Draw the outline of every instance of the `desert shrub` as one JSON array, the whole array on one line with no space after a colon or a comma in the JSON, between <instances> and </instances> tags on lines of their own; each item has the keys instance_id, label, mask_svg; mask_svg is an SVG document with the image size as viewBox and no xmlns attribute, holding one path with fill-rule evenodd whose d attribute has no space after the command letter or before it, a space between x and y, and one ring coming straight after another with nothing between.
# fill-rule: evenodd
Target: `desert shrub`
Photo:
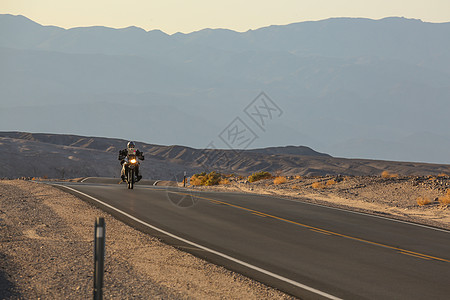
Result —
<instances>
[{"instance_id":1,"label":"desert shrub","mask_svg":"<svg viewBox=\"0 0 450 300\"><path fill-rule=\"evenodd\" d=\"M190 184L194 186L197 186L202 185L202 179L198 176L197 175L199 174L197 174L193 175L190 179Z\"/></svg>"},{"instance_id":2,"label":"desert shrub","mask_svg":"<svg viewBox=\"0 0 450 300\"><path fill-rule=\"evenodd\" d=\"M207 174L206 172L200 172L202 173L194 174L192 177L191 175L190 184L196 186L204 185L205 179L205 178Z\"/></svg>"},{"instance_id":3,"label":"desert shrub","mask_svg":"<svg viewBox=\"0 0 450 300\"><path fill-rule=\"evenodd\" d=\"M214 172L212 172L208 174L206 172L198 173L200 174L195 174L191 177L190 181L191 185L198 186L202 185L207 186L218 185L223 178L222 174L212 171Z\"/></svg>"},{"instance_id":4,"label":"desert shrub","mask_svg":"<svg viewBox=\"0 0 450 300\"><path fill-rule=\"evenodd\" d=\"M316 182L312 183L311 187L315 189L320 189L325 188L325 185L321 182Z\"/></svg>"},{"instance_id":5,"label":"desert shrub","mask_svg":"<svg viewBox=\"0 0 450 300\"><path fill-rule=\"evenodd\" d=\"M432 201L427 197L418 197L417 200L417 204L420 206L422 206L430 204Z\"/></svg>"},{"instance_id":6,"label":"desert shrub","mask_svg":"<svg viewBox=\"0 0 450 300\"><path fill-rule=\"evenodd\" d=\"M450 203L450 196L446 195L448 196L440 197L439 199L439 203L442 205L449 205Z\"/></svg>"},{"instance_id":7,"label":"desert shrub","mask_svg":"<svg viewBox=\"0 0 450 300\"><path fill-rule=\"evenodd\" d=\"M446 205L450 204L450 189L448 189L446 193L447 194L442 197L439 197L438 200L441 205Z\"/></svg>"},{"instance_id":8,"label":"desert shrub","mask_svg":"<svg viewBox=\"0 0 450 300\"><path fill-rule=\"evenodd\" d=\"M383 171L381 175L382 178L397 178L399 175L395 173L391 173L388 171Z\"/></svg>"},{"instance_id":9,"label":"desert shrub","mask_svg":"<svg viewBox=\"0 0 450 300\"><path fill-rule=\"evenodd\" d=\"M334 179L330 179L332 180L328 180L326 183L327 186L333 185L337 183Z\"/></svg>"},{"instance_id":10,"label":"desert shrub","mask_svg":"<svg viewBox=\"0 0 450 300\"><path fill-rule=\"evenodd\" d=\"M265 179L269 179L273 177L272 176L269 172L262 171L260 172L254 173L248 177L248 181L250 182L254 182Z\"/></svg>"},{"instance_id":11,"label":"desert shrub","mask_svg":"<svg viewBox=\"0 0 450 300\"><path fill-rule=\"evenodd\" d=\"M208 186L217 185L218 185L222 177L220 173L217 173L213 171L205 176L205 181L204 185Z\"/></svg>"},{"instance_id":12,"label":"desert shrub","mask_svg":"<svg viewBox=\"0 0 450 300\"><path fill-rule=\"evenodd\" d=\"M445 173L442 173L437 176L439 177L447 177L449 176Z\"/></svg>"},{"instance_id":13,"label":"desert shrub","mask_svg":"<svg viewBox=\"0 0 450 300\"><path fill-rule=\"evenodd\" d=\"M225 178L224 178L220 180L219 183L221 185L225 185L230 184L230 183L229 179Z\"/></svg>"},{"instance_id":14,"label":"desert shrub","mask_svg":"<svg viewBox=\"0 0 450 300\"><path fill-rule=\"evenodd\" d=\"M282 176L279 176L274 179L274 184L277 185L282 184L287 182L287 181L286 177Z\"/></svg>"}]
</instances>

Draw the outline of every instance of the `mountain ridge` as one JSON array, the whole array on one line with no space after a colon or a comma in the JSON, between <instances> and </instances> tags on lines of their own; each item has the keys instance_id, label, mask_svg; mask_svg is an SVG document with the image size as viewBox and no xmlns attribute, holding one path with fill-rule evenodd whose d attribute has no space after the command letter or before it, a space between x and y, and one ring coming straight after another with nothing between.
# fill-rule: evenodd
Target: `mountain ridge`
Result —
<instances>
[{"instance_id":1,"label":"mountain ridge","mask_svg":"<svg viewBox=\"0 0 450 300\"><path fill-rule=\"evenodd\" d=\"M33 141L38 142L62 146L75 147L111 152L112 147L113 148L118 151L123 148L125 148L128 141L124 139L101 137L59 134L41 133L19 132L4 132L0 131L0 137L12 138L13 139ZM318 152L306 146L281 146L279 147L270 147L257 149L241 150L235 150L241 152L254 152L264 154L288 154L295 155L318 156L331 157L330 155ZM146 149L156 148L151 152L157 152L161 150L167 150L169 151L177 148L183 150L185 149L191 151L204 151L204 149L195 149L191 147L176 145L159 145L136 141ZM226 149L216 149L219 151L226 151Z\"/></svg>"},{"instance_id":2,"label":"mountain ridge","mask_svg":"<svg viewBox=\"0 0 450 300\"><path fill-rule=\"evenodd\" d=\"M300 175L305 176L344 175L379 175L386 170L404 175L424 175L450 173L450 165L353 159L335 158L325 154L318 153L307 147L272 147L268 149L234 150L198 149L181 146L161 146L136 142L137 148L144 152L145 158L141 163L144 178L160 180L180 180L185 172L190 176L196 173L214 171L230 174L249 175L254 172L265 171L286 176ZM0 178L38 177L59 178L98 177L113 177L118 178L120 174L120 165L118 159L118 150L126 147L126 140L114 138L31 133L23 132L0 132L0 151L2 155L2 161L0 171ZM306 149L311 155L304 155Z\"/></svg>"}]
</instances>

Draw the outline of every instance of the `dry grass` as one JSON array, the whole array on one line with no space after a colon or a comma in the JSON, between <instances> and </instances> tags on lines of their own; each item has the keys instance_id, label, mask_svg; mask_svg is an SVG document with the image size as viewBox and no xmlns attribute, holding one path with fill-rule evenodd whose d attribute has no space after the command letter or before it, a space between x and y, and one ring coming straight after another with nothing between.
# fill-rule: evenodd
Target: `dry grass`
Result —
<instances>
[{"instance_id":1,"label":"dry grass","mask_svg":"<svg viewBox=\"0 0 450 300\"><path fill-rule=\"evenodd\" d=\"M337 183L334 179L330 179L332 180L328 180L326 183L327 186L329 186L333 185Z\"/></svg>"},{"instance_id":2,"label":"dry grass","mask_svg":"<svg viewBox=\"0 0 450 300\"><path fill-rule=\"evenodd\" d=\"M390 173L387 171L383 171L381 175L382 178L390 178Z\"/></svg>"},{"instance_id":3,"label":"dry grass","mask_svg":"<svg viewBox=\"0 0 450 300\"><path fill-rule=\"evenodd\" d=\"M444 197L439 197L438 200L441 205L449 205L450 203L450 189L448 189L446 195L442 196Z\"/></svg>"},{"instance_id":4,"label":"dry grass","mask_svg":"<svg viewBox=\"0 0 450 300\"><path fill-rule=\"evenodd\" d=\"M447 177L449 176L445 173L442 173L437 176L439 177Z\"/></svg>"},{"instance_id":5,"label":"dry grass","mask_svg":"<svg viewBox=\"0 0 450 300\"><path fill-rule=\"evenodd\" d=\"M321 182L316 182L312 183L311 187L315 189L321 189L325 188L325 185Z\"/></svg>"},{"instance_id":6,"label":"dry grass","mask_svg":"<svg viewBox=\"0 0 450 300\"><path fill-rule=\"evenodd\" d=\"M277 176L274 180L274 184L277 185L282 184L287 182L287 181L286 177L282 176Z\"/></svg>"},{"instance_id":7,"label":"dry grass","mask_svg":"<svg viewBox=\"0 0 450 300\"><path fill-rule=\"evenodd\" d=\"M391 173L388 171L383 171L381 175L382 178L396 178L400 176L396 173Z\"/></svg>"},{"instance_id":8,"label":"dry grass","mask_svg":"<svg viewBox=\"0 0 450 300\"><path fill-rule=\"evenodd\" d=\"M418 197L417 199L417 203L420 207L421 206L427 205L433 202L427 197Z\"/></svg>"}]
</instances>

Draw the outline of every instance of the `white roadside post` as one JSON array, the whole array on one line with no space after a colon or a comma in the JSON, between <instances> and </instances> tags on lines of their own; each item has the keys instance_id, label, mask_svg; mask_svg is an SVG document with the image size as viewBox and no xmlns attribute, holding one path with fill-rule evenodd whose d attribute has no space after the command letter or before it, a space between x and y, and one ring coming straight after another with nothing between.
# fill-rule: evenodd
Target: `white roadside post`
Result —
<instances>
[{"instance_id":1,"label":"white roadside post","mask_svg":"<svg viewBox=\"0 0 450 300\"><path fill-rule=\"evenodd\" d=\"M94 234L95 232L94 241L94 289L93 296L94 300L99 300L103 299L103 294L102 290L103 288L104 268L105 246L105 223L103 217L98 217L96 220Z\"/></svg>"}]
</instances>

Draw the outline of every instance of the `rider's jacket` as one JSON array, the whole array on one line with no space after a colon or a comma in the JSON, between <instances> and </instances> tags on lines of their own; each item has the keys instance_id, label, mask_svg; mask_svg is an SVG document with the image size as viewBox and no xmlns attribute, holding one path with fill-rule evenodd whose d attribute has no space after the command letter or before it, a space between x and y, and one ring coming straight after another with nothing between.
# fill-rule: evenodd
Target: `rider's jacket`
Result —
<instances>
[{"instance_id":1,"label":"rider's jacket","mask_svg":"<svg viewBox=\"0 0 450 300\"><path fill-rule=\"evenodd\" d=\"M144 153L134 148L125 148L127 149L120 150L118 160L121 160L122 165L126 156L128 158L133 155L134 155L140 159L140 160L144 160L145 159L143 154Z\"/></svg>"}]
</instances>

